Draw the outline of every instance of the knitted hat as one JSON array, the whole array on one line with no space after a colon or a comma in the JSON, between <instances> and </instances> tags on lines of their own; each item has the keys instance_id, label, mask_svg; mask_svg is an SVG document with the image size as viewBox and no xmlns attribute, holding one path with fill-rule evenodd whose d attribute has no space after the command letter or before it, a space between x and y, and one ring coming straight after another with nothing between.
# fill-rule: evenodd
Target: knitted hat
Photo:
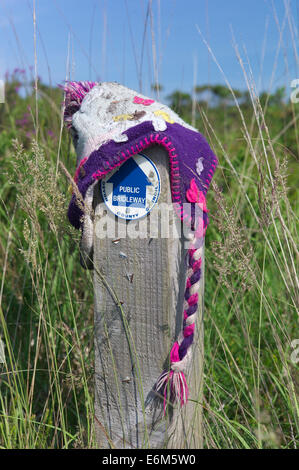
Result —
<instances>
[{"instance_id":1,"label":"knitted hat","mask_svg":"<svg viewBox=\"0 0 299 470\"><path fill-rule=\"evenodd\" d=\"M178 401L183 405L188 400L188 389L184 373L187 369L190 361L198 302L198 292L201 273L201 260L204 234L209 223L206 204L206 194L217 164L217 159L205 138L194 128L186 123L168 107L116 83L70 82L65 85L65 106L64 119L73 134L77 155L77 168L74 178L77 188L73 193L68 212L69 221L77 229L81 228L87 235L87 245L92 245L92 219L91 212L94 188L96 183L133 156L152 145L162 145L169 155L169 165L172 200L179 217L194 229L190 236L190 246L188 250L188 267L183 309L183 326L182 331L170 351L170 370L164 370L156 382L155 391L164 397L164 411L167 400ZM184 210L184 203L192 203L193 211L191 215ZM199 209L200 216L194 208Z\"/></svg>"}]
</instances>

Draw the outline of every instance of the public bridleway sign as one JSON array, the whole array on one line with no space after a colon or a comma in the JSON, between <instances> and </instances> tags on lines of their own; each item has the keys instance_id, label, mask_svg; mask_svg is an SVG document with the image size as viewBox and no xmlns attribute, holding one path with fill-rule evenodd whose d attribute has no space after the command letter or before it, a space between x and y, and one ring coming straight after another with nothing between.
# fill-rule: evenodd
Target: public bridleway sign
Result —
<instances>
[{"instance_id":1,"label":"public bridleway sign","mask_svg":"<svg viewBox=\"0 0 299 470\"><path fill-rule=\"evenodd\" d=\"M138 219L147 215L157 202L160 194L160 177L157 169L155 165L149 158L142 154L139 154L132 157L111 175L102 181L101 186L102 197L108 209L114 213L118 217L126 219Z\"/></svg>"}]
</instances>

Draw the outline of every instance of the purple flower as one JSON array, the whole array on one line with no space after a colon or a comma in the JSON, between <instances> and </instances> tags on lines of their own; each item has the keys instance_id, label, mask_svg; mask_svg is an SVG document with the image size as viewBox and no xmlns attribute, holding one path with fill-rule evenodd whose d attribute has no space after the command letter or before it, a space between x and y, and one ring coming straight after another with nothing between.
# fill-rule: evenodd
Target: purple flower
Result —
<instances>
[{"instance_id":1,"label":"purple flower","mask_svg":"<svg viewBox=\"0 0 299 470\"><path fill-rule=\"evenodd\" d=\"M21 127L23 128L27 126L29 123L29 113L25 113L24 112L23 117L24 118L16 120L16 124Z\"/></svg>"}]
</instances>

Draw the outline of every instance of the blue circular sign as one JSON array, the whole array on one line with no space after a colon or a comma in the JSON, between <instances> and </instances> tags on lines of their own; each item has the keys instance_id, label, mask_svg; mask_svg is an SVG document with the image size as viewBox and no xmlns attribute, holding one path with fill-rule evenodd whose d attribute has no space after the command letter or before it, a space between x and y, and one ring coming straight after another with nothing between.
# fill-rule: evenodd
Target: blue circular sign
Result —
<instances>
[{"instance_id":1,"label":"blue circular sign","mask_svg":"<svg viewBox=\"0 0 299 470\"><path fill-rule=\"evenodd\" d=\"M131 220L139 219L147 215L152 209L157 202L160 194L160 176L156 165L146 156L142 154L138 154L133 156L111 174L107 175L105 179L101 181L101 191L103 199L107 207L111 211L117 216L124 219Z\"/></svg>"}]
</instances>

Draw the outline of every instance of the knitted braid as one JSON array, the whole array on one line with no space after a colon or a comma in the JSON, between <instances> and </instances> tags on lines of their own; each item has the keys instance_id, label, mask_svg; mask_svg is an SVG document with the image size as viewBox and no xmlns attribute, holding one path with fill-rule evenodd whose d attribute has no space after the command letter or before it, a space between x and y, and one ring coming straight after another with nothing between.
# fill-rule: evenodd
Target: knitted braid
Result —
<instances>
[{"instance_id":1,"label":"knitted braid","mask_svg":"<svg viewBox=\"0 0 299 470\"><path fill-rule=\"evenodd\" d=\"M189 236L191 245L188 251L188 265L186 285L183 308L183 328L172 348L170 354L170 370L164 370L156 382L155 391L162 395L164 400L164 413L165 413L167 401L178 402L183 405L188 401L188 387L184 373L187 369L192 355L191 348L194 338L195 323L198 309L198 304L199 298L198 293L200 284L203 243L199 243L201 238L203 240L208 223L207 211L204 193L199 190L193 178L186 195L189 202L197 204L201 209L203 213L203 217L198 222L196 231Z\"/></svg>"}]
</instances>

